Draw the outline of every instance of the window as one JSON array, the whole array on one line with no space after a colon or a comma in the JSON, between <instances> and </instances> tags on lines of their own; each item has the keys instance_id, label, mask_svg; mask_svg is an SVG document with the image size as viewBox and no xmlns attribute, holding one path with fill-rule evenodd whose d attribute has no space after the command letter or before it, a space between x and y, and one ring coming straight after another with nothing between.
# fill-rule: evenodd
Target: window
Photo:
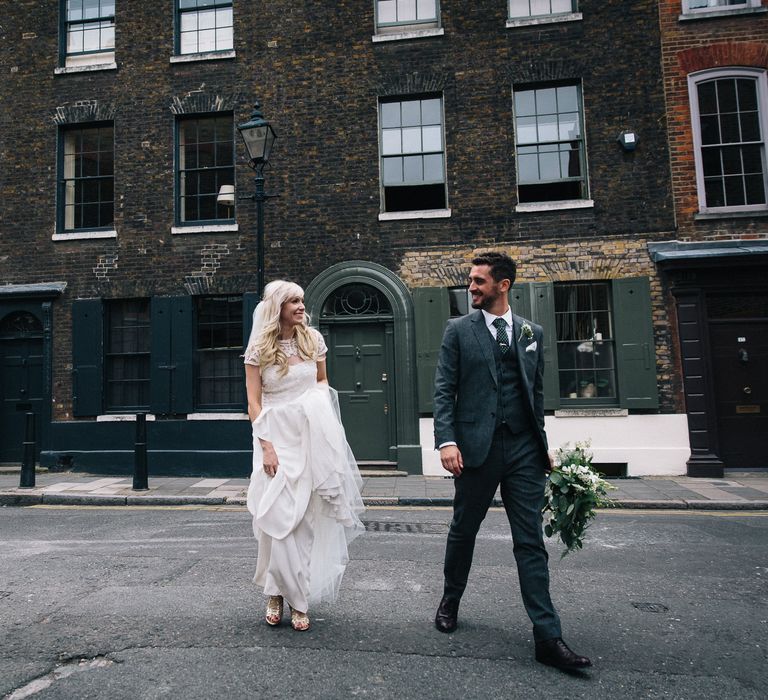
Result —
<instances>
[{"instance_id":1,"label":"window","mask_svg":"<svg viewBox=\"0 0 768 700\"><path fill-rule=\"evenodd\" d=\"M595 399L611 403L617 401L612 311L610 297L610 286L608 282L585 282L581 283L560 283L554 285L555 299L555 312L559 374L559 394L561 399L577 399L582 402L586 399Z\"/></svg>"},{"instance_id":2,"label":"window","mask_svg":"<svg viewBox=\"0 0 768 700\"><path fill-rule=\"evenodd\" d=\"M412 25L436 26L438 18L438 0L376 0L376 24L377 28L395 27L399 30Z\"/></svg>"},{"instance_id":3,"label":"window","mask_svg":"<svg viewBox=\"0 0 768 700\"><path fill-rule=\"evenodd\" d=\"M559 14L567 14L576 11L576 4L575 0L509 0L508 13L509 11L509 18L524 18L545 16Z\"/></svg>"},{"instance_id":4,"label":"window","mask_svg":"<svg viewBox=\"0 0 768 700\"><path fill-rule=\"evenodd\" d=\"M767 198L765 136L768 126L766 122L766 72L735 69L698 74L689 78L690 87L699 200L701 212L745 212L766 209Z\"/></svg>"},{"instance_id":5,"label":"window","mask_svg":"<svg viewBox=\"0 0 768 700\"><path fill-rule=\"evenodd\" d=\"M196 341L196 384L197 388L196 405L200 409L223 408L241 408L244 400L244 388L243 363L241 358L243 342L243 302L241 297L201 297L196 299L197 322Z\"/></svg>"},{"instance_id":6,"label":"window","mask_svg":"<svg viewBox=\"0 0 768 700\"><path fill-rule=\"evenodd\" d=\"M68 65L74 63L92 63L95 57L99 63L113 60L113 55L108 57L103 55L115 51L115 0L62 0L62 52Z\"/></svg>"},{"instance_id":7,"label":"window","mask_svg":"<svg viewBox=\"0 0 768 700\"><path fill-rule=\"evenodd\" d=\"M438 97L395 101L381 101L380 106L380 147L383 209L387 212L445 209L447 201L445 182L442 99Z\"/></svg>"},{"instance_id":8,"label":"window","mask_svg":"<svg viewBox=\"0 0 768 700\"><path fill-rule=\"evenodd\" d=\"M232 0L178 0L177 35L177 54L189 54L233 50L233 17Z\"/></svg>"},{"instance_id":9,"label":"window","mask_svg":"<svg viewBox=\"0 0 768 700\"><path fill-rule=\"evenodd\" d=\"M148 409L150 402L150 304L148 299L107 301L106 307L105 378L105 395L106 411L118 411Z\"/></svg>"},{"instance_id":10,"label":"window","mask_svg":"<svg viewBox=\"0 0 768 700\"><path fill-rule=\"evenodd\" d=\"M60 231L68 232L108 228L112 227L114 220L114 137L112 125L100 124L63 129L60 136L59 218L58 227Z\"/></svg>"},{"instance_id":11,"label":"window","mask_svg":"<svg viewBox=\"0 0 768 700\"><path fill-rule=\"evenodd\" d=\"M221 185L234 185L234 162L233 115L223 116L185 118L179 120L177 146L177 217L180 223L208 221L234 221L234 208L216 202Z\"/></svg>"},{"instance_id":12,"label":"window","mask_svg":"<svg viewBox=\"0 0 768 700\"><path fill-rule=\"evenodd\" d=\"M537 202L582 199L588 198L582 119L582 104L579 86L573 85L560 85L531 88L519 88L514 90L514 101L518 194L520 202Z\"/></svg>"},{"instance_id":13,"label":"window","mask_svg":"<svg viewBox=\"0 0 768 700\"><path fill-rule=\"evenodd\" d=\"M517 283L510 290L510 306L515 314L543 326L544 362L543 392L545 409L550 410L572 407L597 407L631 409L654 409L659 406L649 278L638 277L607 280ZM466 288L454 287L427 287L412 289L414 309L418 403L420 413L431 413L434 376L446 322L449 318L474 311L466 303Z\"/></svg>"},{"instance_id":14,"label":"window","mask_svg":"<svg viewBox=\"0 0 768 700\"><path fill-rule=\"evenodd\" d=\"M761 6L761 0L683 0L683 14L696 14L720 11L734 9L743 9Z\"/></svg>"}]
</instances>

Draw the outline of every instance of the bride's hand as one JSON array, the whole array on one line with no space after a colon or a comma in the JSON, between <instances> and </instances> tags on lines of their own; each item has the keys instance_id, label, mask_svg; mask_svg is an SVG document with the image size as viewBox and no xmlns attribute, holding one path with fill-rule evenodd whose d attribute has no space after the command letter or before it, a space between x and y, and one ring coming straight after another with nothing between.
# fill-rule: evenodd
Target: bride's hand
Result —
<instances>
[{"instance_id":1,"label":"bride's hand","mask_svg":"<svg viewBox=\"0 0 768 700\"><path fill-rule=\"evenodd\" d=\"M262 446L263 452L263 468L266 474L271 477L275 476L279 464L277 455L271 443L267 443Z\"/></svg>"}]
</instances>

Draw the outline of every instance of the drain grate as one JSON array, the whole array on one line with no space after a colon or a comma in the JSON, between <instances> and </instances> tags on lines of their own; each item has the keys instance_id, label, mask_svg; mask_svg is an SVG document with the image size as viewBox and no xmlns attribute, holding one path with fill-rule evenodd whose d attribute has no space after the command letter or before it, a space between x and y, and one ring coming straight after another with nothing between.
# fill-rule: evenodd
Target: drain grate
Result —
<instances>
[{"instance_id":1,"label":"drain grate","mask_svg":"<svg viewBox=\"0 0 768 700\"><path fill-rule=\"evenodd\" d=\"M448 524L409 522L376 521L363 521L367 532L399 533L414 534L445 534L448 529Z\"/></svg>"},{"instance_id":2,"label":"drain grate","mask_svg":"<svg viewBox=\"0 0 768 700\"><path fill-rule=\"evenodd\" d=\"M660 603L648 602L633 602L632 606L639 610L644 612L659 613L663 613L669 611L669 608L665 605Z\"/></svg>"}]
</instances>

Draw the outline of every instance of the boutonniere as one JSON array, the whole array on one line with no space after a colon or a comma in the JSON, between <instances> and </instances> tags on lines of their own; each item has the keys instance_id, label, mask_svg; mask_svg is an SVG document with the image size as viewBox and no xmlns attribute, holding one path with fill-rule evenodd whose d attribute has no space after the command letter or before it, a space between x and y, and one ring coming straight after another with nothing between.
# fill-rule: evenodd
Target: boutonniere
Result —
<instances>
[{"instance_id":1,"label":"boutonniere","mask_svg":"<svg viewBox=\"0 0 768 700\"><path fill-rule=\"evenodd\" d=\"M518 341L522 341L523 337L530 341L533 337L533 332L531 326L527 322L522 324L520 334Z\"/></svg>"}]
</instances>

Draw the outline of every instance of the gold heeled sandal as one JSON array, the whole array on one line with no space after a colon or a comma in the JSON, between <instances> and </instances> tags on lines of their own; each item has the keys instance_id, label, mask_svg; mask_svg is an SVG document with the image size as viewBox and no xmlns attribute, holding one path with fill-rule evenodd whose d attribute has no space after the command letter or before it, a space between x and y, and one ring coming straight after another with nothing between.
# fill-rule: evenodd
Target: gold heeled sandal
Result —
<instances>
[{"instance_id":1,"label":"gold heeled sandal","mask_svg":"<svg viewBox=\"0 0 768 700\"><path fill-rule=\"evenodd\" d=\"M279 596L270 596L268 600L265 619L270 626L276 626L280 624L283 616L284 604L283 597L278 595Z\"/></svg>"},{"instance_id":2,"label":"gold heeled sandal","mask_svg":"<svg viewBox=\"0 0 768 700\"><path fill-rule=\"evenodd\" d=\"M307 613L297 611L291 607L291 626L296 631L307 631L310 627L310 621Z\"/></svg>"}]
</instances>

